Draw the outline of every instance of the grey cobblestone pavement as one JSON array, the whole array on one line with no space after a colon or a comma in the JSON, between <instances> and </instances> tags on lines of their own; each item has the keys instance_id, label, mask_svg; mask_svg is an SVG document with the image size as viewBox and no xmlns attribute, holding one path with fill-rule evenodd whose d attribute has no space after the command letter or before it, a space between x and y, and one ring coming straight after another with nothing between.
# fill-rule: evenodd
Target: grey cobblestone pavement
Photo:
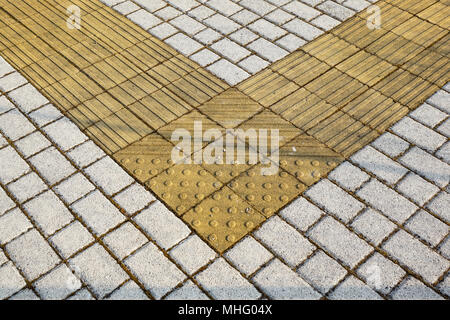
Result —
<instances>
[{"instance_id":1,"label":"grey cobblestone pavement","mask_svg":"<svg viewBox=\"0 0 450 320\"><path fill-rule=\"evenodd\" d=\"M449 92L441 89L419 108L393 126L390 130L342 164L279 213L220 257L179 219L109 158L5 62L1 59L0 141L0 298L81 299L161 298L174 299L257 299L261 298L284 299L345 299L362 298L367 299L448 298L450 249L448 231L450 199L448 185L450 176L449 135L445 129L449 110Z\"/></svg>"}]
</instances>

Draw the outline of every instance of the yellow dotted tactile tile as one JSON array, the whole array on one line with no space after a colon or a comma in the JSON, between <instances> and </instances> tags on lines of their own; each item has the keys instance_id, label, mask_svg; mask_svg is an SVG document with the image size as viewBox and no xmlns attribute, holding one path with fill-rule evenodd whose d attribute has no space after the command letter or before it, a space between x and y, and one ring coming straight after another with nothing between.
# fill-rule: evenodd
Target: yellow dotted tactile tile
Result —
<instances>
[{"instance_id":1,"label":"yellow dotted tactile tile","mask_svg":"<svg viewBox=\"0 0 450 320\"><path fill-rule=\"evenodd\" d=\"M303 134L291 141L280 149L280 162L281 168L290 173L306 185L311 185L318 181L320 178L324 177L333 169L341 163L344 159L341 155L333 151L325 145L312 137L305 134Z\"/></svg>"},{"instance_id":2,"label":"yellow dotted tactile tile","mask_svg":"<svg viewBox=\"0 0 450 320\"><path fill-rule=\"evenodd\" d=\"M262 110L262 106L235 88L231 88L215 97L197 109L221 125L225 129L234 128L251 117L258 112Z\"/></svg>"},{"instance_id":3,"label":"yellow dotted tactile tile","mask_svg":"<svg viewBox=\"0 0 450 320\"><path fill-rule=\"evenodd\" d=\"M259 213L247 202L243 200L232 190L225 186L224 188L208 197L184 215L182 219L187 223L206 241L219 252L223 252L262 223L266 218Z\"/></svg>"},{"instance_id":4,"label":"yellow dotted tactile tile","mask_svg":"<svg viewBox=\"0 0 450 320\"><path fill-rule=\"evenodd\" d=\"M266 217L270 217L283 207L302 193L307 187L285 171L279 168L271 175L264 175L262 170L269 167L266 165L260 164L241 174L239 177L228 184L231 189L238 194Z\"/></svg>"},{"instance_id":5,"label":"yellow dotted tactile tile","mask_svg":"<svg viewBox=\"0 0 450 320\"><path fill-rule=\"evenodd\" d=\"M213 177L209 172L199 165L185 164L178 164L168 169L167 169L157 176L146 182L146 186L148 187L178 215L181 215L208 196L222 187L222 183Z\"/></svg>"}]
</instances>

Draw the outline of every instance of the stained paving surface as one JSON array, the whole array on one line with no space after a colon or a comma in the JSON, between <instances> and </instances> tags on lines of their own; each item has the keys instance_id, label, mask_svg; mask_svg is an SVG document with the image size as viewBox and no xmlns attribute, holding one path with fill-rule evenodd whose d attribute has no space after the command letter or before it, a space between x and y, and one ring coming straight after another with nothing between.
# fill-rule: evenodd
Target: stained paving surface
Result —
<instances>
[{"instance_id":1,"label":"stained paving surface","mask_svg":"<svg viewBox=\"0 0 450 320\"><path fill-rule=\"evenodd\" d=\"M367 28L367 1L262 1L257 8L254 1L116 1L78 1L72 2L82 7L82 29L69 30L66 26L68 1L1 1L0 51L5 60L0 63L0 157L2 161L0 200L0 284L0 297L6 298L19 291L16 297L64 298L69 297L198 298L398 298L448 298L448 185L449 181L448 80L448 5L443 1L378 1L382 16L381 30ZM202 121L204 130L216 128L225 140L225 129L278 129L280 133L280 170L273 176L260 175L265 164L181 164L172 162L171 153L176 143L170 140L173 131L181 127L194 135L194 121ZM255 38L238 48L237 36L211 21L237 19L251 12L257 21L238 22L240 32L255 31ZM222 35L197 47L190 41L213 31ZM183 157L194 157L212 145L204 140ZM258 71L245 69L247 59L256 67L256 59L265 60ZM248 51L240 60L226 53ZM285 38L299 46L287 48ZM210 16L195 15L212 9ZM173 34L159 33L173 27ZM259 47L266 42L276 47ZM163 12L175 15L163 19ZM209 61L204 55L219 57ZM25 251L24 243L33 244Z\"/></svg>"}]
</instances>

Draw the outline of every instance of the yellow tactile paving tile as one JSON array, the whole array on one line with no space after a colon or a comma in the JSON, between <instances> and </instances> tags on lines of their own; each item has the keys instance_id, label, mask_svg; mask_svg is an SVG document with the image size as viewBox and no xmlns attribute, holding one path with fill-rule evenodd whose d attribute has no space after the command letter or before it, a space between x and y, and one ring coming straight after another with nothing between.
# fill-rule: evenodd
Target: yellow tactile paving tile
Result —
<instances>
[{"instance_id":1,"label":"yellow tactile paving tile","mask_svg":"<svg viewBox=\"0 0 450 320\"><path fill-rule=\"evenodd\" d=\"M117 161L132 175L139 181L143 183L154 177L170 167L174 165L171 155L173 149L173 145L156 133L151 133L141 140L121 150L113 155L113 158Z\"/></svg>"},{"instance_id":2,"label":"yellow tactile paving tile","mask_svg":"<svg viewBox=\"0 0 450 320\"><path fill-rule=\"evenodd\" d=\"M204 199L221 188L224 185L200 165L190 164L178 164L169 168L150 180L146 182L146 186L148 187L163 201L178 215L180 216Z\"/></svg>"},{"instance_id":3,"label":"yellow tactile paving tile","mask_svg":"<svg viewBox=\"0 0 450 320\"><path fill-rule=\"evenodd\" d=\"M366 21L370 14L364 11L233 88L99 1L83 0L28 0L22 1L0 0L0 53L50 100L131 174L148 188L219 252L223 252L256 227L302 193L306 188L328 174L335 166L383 133L388 127L417 106L448 81L449 60L448 5L436 0L383 0L376 3L381 8L382 24L380 29L369 30ZM223 160L241 152L247 152L246 163L174 164L171 155L179 141L171 141L175 129L183 129L194 138L194 121L202 121L201 132L216 128ZM280 171L273 175L262 175L262 170L269 165L249 163L250 140L240 137L241 145L233 135L233 143L226 141L225 129L258 130L279 130L282 138L278 150ZM192 140L192 148L183 154L176 150L183 161L202 159L203 152L216 152L215 145L202 135L199 141ZM81 7L84 13L83 28L70 30L66 26L67 14L66 9L71 3ZM267 156L276 162L273 154L267 153L260 158L267 162Z\"/></svg>"},{"instance_id":4,"label":"yellow tactile paving tile","mask_svg":"<svg viewBox=\"0 0 450 320\"><path fill-rule=\"evenodd\" d=\"M187 223L207 242L219 252L223 252L262 223L266 218L252 208L250 204L239 197L229 187L224 188L208 197L184 215L182 219Z\"/></svg>"},{"instance_id":5,"label":"yellow tactile paving tile","mask_svg":"<svg viewBox=\"0 0 450 320\"><path fill-rule=\"evenodd\" d=\"M287 172L280 168L272 174L268 175L264 175L262 170L270 165L260 164L253 167L228 184L228 186L267 218L273 215L302 193L306 188L306 186Z\"/></svg>"},{"instance_id":6,"label":"yellow tactile paving tile","mask_svg":"<svg viewBox=\"0 0 450 320\"><path fill-rule=\"evenodd\" d=\"M291 141L280 149L280 164L281 168L290 173L303 183L308 186L312 185L326 175L333 169L341 163L345 159L341 155L333 151L325 145L312 137L305 134L303 134Z\"/></svg>"},{"instance_id":7,"label":"yellow tactile paving tile","mask_svg":"<svg viewBox=\"0 0 450 320\"><path fill-rule=\"evenodd\" d=\"M229 129L234 128L251 117L255 114L262 110L262 106L238 90L233 88L231 88L218 95L197 109L218 123L224 128Z\"/></svg>"}]
</instances>

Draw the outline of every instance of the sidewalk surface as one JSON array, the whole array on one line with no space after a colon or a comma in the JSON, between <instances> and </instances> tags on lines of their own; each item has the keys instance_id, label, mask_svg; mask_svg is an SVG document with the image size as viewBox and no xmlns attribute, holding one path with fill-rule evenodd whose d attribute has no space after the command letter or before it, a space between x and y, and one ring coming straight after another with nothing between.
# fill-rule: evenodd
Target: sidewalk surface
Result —
<instances>
[{"instance_id":1,"label":"sidewalk surface","mask_svg":"<svg viewBox=\"0 0 450 320\"><path fill-rule=\"evenodd\" d=\"M449 258L450 182L450 47L450 3L446 0L107 0L0 0L0 299L448 299L450 295ZM280 130L279 169L275 175L260 175L268 165L247 162L230 164L178 164L171 155L178 142L170 140L173 132L181 128L195 137L194 122L201 122L204 131L217 128L222 142L227 129ZM213 146L205 140L182 157L192 159ZM264 159L274 166L274 157ZM224 145L224 158L230 152Z\"/></svg>"}]
</instances>

